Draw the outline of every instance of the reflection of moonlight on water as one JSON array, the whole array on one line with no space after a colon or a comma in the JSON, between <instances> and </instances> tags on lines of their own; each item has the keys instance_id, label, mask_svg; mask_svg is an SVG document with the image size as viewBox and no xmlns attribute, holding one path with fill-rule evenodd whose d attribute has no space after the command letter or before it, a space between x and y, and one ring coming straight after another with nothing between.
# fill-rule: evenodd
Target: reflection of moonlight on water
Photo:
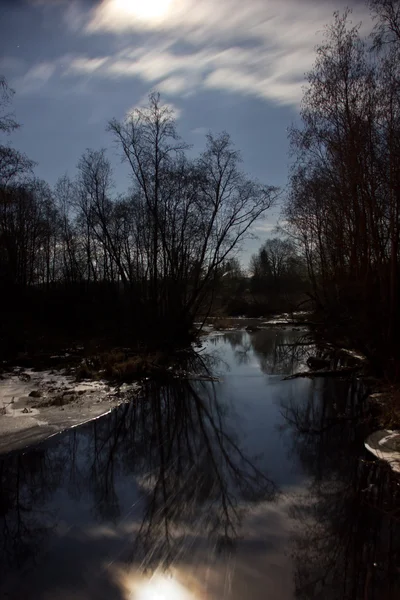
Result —
<instances>
[{"instance_id":1,"label":"reflection of moonlight on water","mask_svg":"<svg viewBox=\"0 0 400 600\"><path fill-rule=\"evenodd\" d=\"M131 600L196 600L196 596L191 593L172 576L170 576L159 574L155 574L151 578L140 583L132 593Z\"/></svg>"}]
</instances>

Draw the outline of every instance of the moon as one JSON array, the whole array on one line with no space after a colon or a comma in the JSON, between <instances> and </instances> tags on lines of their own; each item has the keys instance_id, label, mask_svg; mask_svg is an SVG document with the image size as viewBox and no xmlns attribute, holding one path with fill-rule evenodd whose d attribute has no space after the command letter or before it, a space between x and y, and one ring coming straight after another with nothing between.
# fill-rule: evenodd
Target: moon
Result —
<instances>
[{"instance_id":1,"label":"moon","mask_svg":"<svg viewBox=\"0 0 400 600\"><path fill-rule=\"evenodd\" d=\"M127 18L134 17L140 20L149 21L157 20L163 17L168 13L172 0L114 0L112 3L112 7L113 11L120 13L121 18L125 14Z\"/></svg>"}]
</instances>

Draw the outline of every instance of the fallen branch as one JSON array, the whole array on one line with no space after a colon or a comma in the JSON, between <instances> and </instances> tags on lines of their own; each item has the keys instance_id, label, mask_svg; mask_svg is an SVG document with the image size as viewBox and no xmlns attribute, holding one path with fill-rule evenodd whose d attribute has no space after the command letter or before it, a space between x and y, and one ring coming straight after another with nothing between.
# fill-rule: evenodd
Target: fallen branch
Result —
<instances>
[{"instance_id":1,"label":"fallen branch","mask_svg":"<svg viewBox=\"0 0 400 600\"><path fill-rule=\"evenodd\" d=\"M353 373L360 367L344 367L344 368L333 370L320 370L300 372L294 374L289 376L284 377L283 380L289 380L302 377L311 377L309 378L318 377L339 377L344 375L348 375Z\"/></svg>"},{"instance_id":2,"label":"fallen branch","mask_svg":"<svg viewBox=\"0 0 400 600\"><path fill-rule=\"evenodd\" d=\"M277 347L290 347L309 346L315 346L316 344L315 340L311 342L307 342L289 343L279 343L278 342Z\"/></svg>"},{"instance_id":3,"label":"fallen branch","mask_svg":"<svg viewBox=\"0 0 400 600\"><path fill-rule=\"evenodd\" d=\"M290 326L297 326L318 327L322 324L320 323L309 321L288 321L273 320L269 321L261 322L261 325L264 327Z\"/></svg>"}]
</instances>

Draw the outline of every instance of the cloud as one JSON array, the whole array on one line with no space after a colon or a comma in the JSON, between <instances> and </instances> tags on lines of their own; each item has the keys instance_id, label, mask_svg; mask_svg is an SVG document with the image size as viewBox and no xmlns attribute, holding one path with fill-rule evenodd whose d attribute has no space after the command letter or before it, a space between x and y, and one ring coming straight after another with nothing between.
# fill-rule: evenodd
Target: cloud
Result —
<instances>
[{"instance_id":1,"label":"cloud","mask_svg":"<svg viewBox=\"0 0 400 600\"><path fill-rule=\"evenodd\" d=\"M300 28L305 23L309 26L311 20L318 22L332 12L332 6L321 6L310 0L288 0L284 3L280 0L249 0L245 2L239 0L183 0L112 0L104 0L93 10L85 29L90 33L105 31L118 33L132 31L140 32L144 30L175 33L191 42L201 43L215 40L215 34L221 40L253 39L273 41L285 37L287 41L305 41ZM147 9L141 8L147 3Z\"/></svg>"},{"instance_id":2,"label":"cloud","mask_svg":"<svg viewBox=\"0 0 400 600\"><path fill-rule=\"evenodd\" d=\"M72 57L69 61L67 56L59 62L68 64L65 73L73 72L77 73L86 74L92 74L107 62L107 57L87 58L89 57L82 56L78 57Z\"/></svg>"},{"instance_id":3,"label":"cloud","mask_svg":"<svg viewBox=\"0 0 400 600\"><path fill-rule=\"evenodd\" d=\"M216 48L200 48L184 54L174 51L172 42L153 43L133 48L129 47L112 56L91 58L80 56L73 58L69 64L65 74L92 74L109 78L128 78L137 77L157 87L163 94L171 96L187 96L202 88L224 90L271 100L281 104L297 104L301 97L302 73L300 65L307 66L304 56L292 69L290 65L297 60L295 54L282 51L271 52L265 49L258 52L236 46L224 49ZM311 54L308 59L312 61Z\"/></svg>"},{"instance_id":4,"label":"cloud","mask_svg":"<svg viewBox=\"0 0 400 600\"><path fill-rule=\"evenodd\" d=\"M321 38L324 25L332 20L332 11L338 7L334 3L311 0L245 0L145 0L103 0L90 9L75 0L66 14L73 30L85 36L107 34L116 36L120 45L118 51L108 56L74 56L63 74L71 76L87 74L108 78L138 78L170 97L186 96L203 89L221 90L268 100L279 105L298 105L301 99L305 73L311 68L315 58L314 47ZM358 7L354 21L367 14L367 8Z\"/></svg>"},{"instance_id":5,"label":"cloud","mask_svg":"<svg viewBox=\"0 0 400 600\"><path fill-rule=\"evenodd\" d=\"M190 133L194 135L200 135L205 136L209 131L209 129L205 127L198 127L191 130Z\"/></svg>"},{"instance_id":6,"label":"cloud","mask_svg":"<svg viewBox=\"0 0 400 600\"><path fill-rule=\"evenodd\" d=\"M249 73L244 70L229 68L216 69L205 79L204 83L205 87L230 91L258 97L271 99L275 101L279 104L295 104L301 99L301 80L286 80L283 76L279 78L272 76L260 79L257 73Z\"/></svg>"},{"instance_id":7,"label":"cloud","mask_svg":"<svg viewBox=\"0 0 400 600\"><path fill-rule=\"evenodd\" d=\"M147 25L152 29L156 25L160 25L171 16L182 1L172 0L103 0L93 12L93 15L87 26L87 30L91 32L100 30L105 31L127 31L136 29Z\"/></svg>"},{"instance_id":8,"label":"cloud","mask_svg":"<svg viewBox=\"0 0 400 600\"><path fill-rule=\"evenodd\" d=\"M268 236L278 235L277 229L281 227L283 228L287 225L287 221L281 220L277 217L275 222L264 221L258 224L254 227L254 231L261 234L265 234Z\"/></svg>"},{"instance_id":9,"label":"cloud","mask_svg":"<svg viewBox=\"0 0 400 600\"><path fill-rule=\"evenodd\" d=\"M57 13L61 10L62 17L67 27L70 31L77 32L82 28L82 24L86 22L93 4L97 3L96 0L89 2L86 0L24 0L33 6L41 9L47 13L45 14L52 14Z\"/></svg>"},{"instance_id":10,"label":"cloud","mask_svg":"<svg viewBox=\"0 0 400 600\"><path fill-rule=\"evenodd\" d=\"M39 91L49 80L55 72L57 67L55 63L44 61L32 66L23 76L14 80L14 85L18 91L18 93L26 94Z\"/></svg>"},{"instance_id":11,"label":"cloud","mask_svg":"<svg viewBox=\"0 0 400 600\"><path fill-rule=\"evenodd\" d=\"M43 62L34 66L29 70L25 76L25 78L29 80L43 82L47 82L54 72L56 68L55 65L49 62Z\"/></svg>"},{"instance_id":12,"label":"cloud","mask_svg":"<svg viewBox=\"0 0 400 600\"><path fill-rule=\"evenodd\" d=\"M276 221L275 223L264 222L259 224L254 227L254 231L258 231L257 232L270 234L275 232L277 225Z\"/></svg>"},{"instance_id":13,"label":"cloud","mask_svg":"<svg viewBox=\"0 0 400 600\"><path fill-rule=\"evenodd\" d=\"M160 81L157 85L157 89L162 93L169 95L178 95L187 93L187 89L188 83L186 78L182 76L174 75L175 76L168 77Z\"/></svg>"}]
</instances>

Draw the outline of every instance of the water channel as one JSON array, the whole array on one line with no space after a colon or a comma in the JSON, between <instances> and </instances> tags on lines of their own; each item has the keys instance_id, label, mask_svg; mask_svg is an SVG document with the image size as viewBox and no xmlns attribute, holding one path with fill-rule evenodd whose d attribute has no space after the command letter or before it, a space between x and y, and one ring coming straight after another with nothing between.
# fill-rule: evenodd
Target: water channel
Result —
<instances>
[{"instance_id":1,"label":"water channel","mask_svg":"<svg viewBox=\"0 0 400 600\"><path fill-rule=\"evenodd\" d=\"M284 376L301 369L311 347L297 344L304 332L279 328L254 332L236 331L212 334L184 366L190 377L158 382L145 381L140 395L103 418L64 432L35 447L0 458L0 598L44 600L142 600L263 599L390 600L400 597L400 542L399 479L365 452L363 442L371 427L362 383L355 379L303 378L284 380Z\"/></svg>"}]
</instances>

